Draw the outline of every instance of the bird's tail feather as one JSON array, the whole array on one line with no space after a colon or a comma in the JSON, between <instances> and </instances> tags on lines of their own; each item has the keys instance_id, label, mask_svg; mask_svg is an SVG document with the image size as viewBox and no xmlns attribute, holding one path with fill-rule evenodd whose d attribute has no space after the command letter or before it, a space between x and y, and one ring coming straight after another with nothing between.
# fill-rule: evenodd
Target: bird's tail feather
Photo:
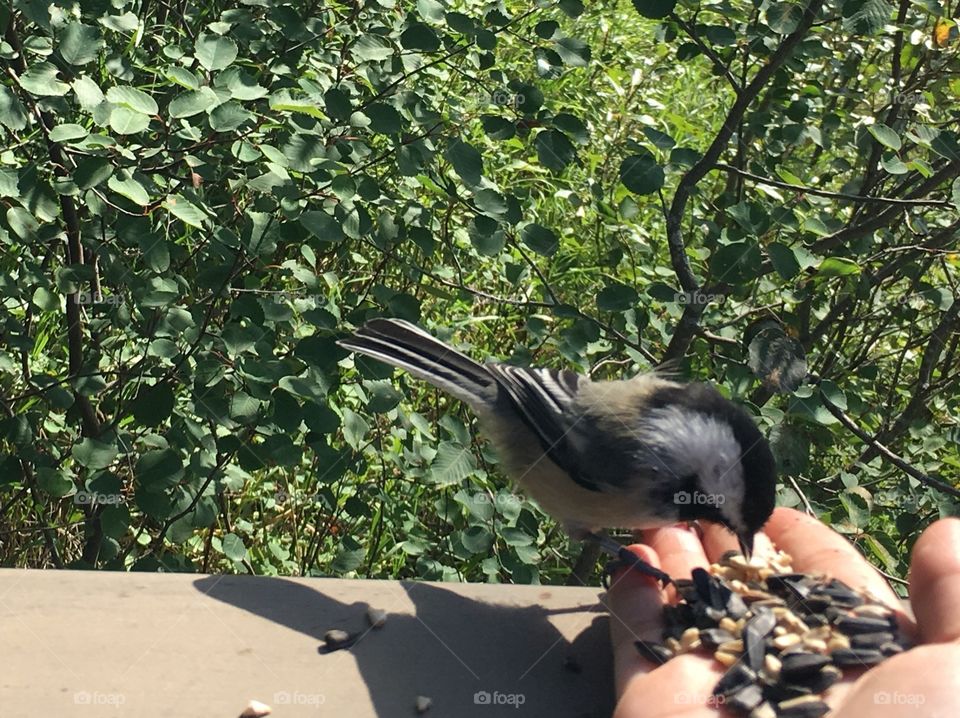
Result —
<instances>
[{"instance_id":1,"label":"bird's tail feather","mask_svg":"<svg viewBox=\"0 0 960 718\"><path fill-rule=\"evenodd\" d=\"M366 323L353 334L338 341L340 346L404 369L413 375L430 383L473 406L482 406L490 400L496 385L495 379L482 365L410 323L400 319L378 318Z\"/></svg>"}]
</instances>

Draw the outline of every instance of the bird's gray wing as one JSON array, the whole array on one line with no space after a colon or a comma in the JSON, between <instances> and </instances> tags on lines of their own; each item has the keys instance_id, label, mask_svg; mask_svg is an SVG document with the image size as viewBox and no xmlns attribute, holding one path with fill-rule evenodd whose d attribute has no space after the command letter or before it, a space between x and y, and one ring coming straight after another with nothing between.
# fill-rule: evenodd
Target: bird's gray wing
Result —
<instances>
[{"instance_id":1,"label":"bird's gray wing","mask_svg":"<svg viewBox=\"0 0 960 718\"><path fill-rule=\"evenodd\" d=\"M575 481L586 489L597 491L601 489L589 478L584 468L580 448L589 442L589 423L584 423L577 407L576 397L580 386L590 379L566 370L522 367L504 364L488 364L487 368L507 395L513 408L538 438L546 455Z\"/></svg>"}]
</instances>

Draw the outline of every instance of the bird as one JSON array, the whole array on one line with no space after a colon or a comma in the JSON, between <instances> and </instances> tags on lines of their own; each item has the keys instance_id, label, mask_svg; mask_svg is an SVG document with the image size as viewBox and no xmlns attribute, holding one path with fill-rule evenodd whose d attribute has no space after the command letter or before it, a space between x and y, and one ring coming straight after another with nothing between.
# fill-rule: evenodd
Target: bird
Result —
<instances>
[{"instance_id":1,"label":"bird","mask_svg":"<svg viewBox=\"0 0 960 718\"><path fill-rule=\"evenodd\" d=\"M341 347L400 368L463 401L478 415L481 427L496 449L509 477L561 524L572 540L593 541L618 560L665 583L672 581L669 575L635 556L604 531L610 528L646 529L703 519L720 525L734 533L746 558L752 554L754 537L773 512L777 482L775 461L767 441L747 411L725 397L710 383L676 381L660 371L643 372L627 379L597 380L567 369L525 367L497 361L478 362L408 321L394 318L374 318L337 342Z\"/></svg>"}]
</instances>

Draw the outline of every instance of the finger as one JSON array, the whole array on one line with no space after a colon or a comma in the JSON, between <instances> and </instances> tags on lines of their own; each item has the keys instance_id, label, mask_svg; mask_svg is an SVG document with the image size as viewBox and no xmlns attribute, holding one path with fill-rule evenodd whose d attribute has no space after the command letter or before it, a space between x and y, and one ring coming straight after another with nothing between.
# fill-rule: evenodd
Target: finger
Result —
<instances>
[{"instance_id":1,"label":"finger","mask_svg":"<svg viewBox=\"0 0 960 718\"><path fill-rule=\"evenodd\" d=\"M936 643L960 640L960 613L956 610L960 602L960 520L952 517L935 522L923 533L914 546L910 574L910 595L922 642Z\"/></svg>"},{"instance_id":2,"label":"finger","mask_svg":"<svg viewBox=\"0 0 960 718\"><path fill-rule=\"evenodd\" d=\"M707 522L702 525L703 539L703 545L710 562L717 562L724 553L732 550L739 553L740 549L738 541L732 533L722 526L714 523ZM769 538L763 533L758 533L755 538L753 555L766 559L770 558L776 553L776 549Z\"/></svg>"},{"instance_id":3,"label":"finger","mask_svg":"<svg viewBox=\"0 0 960 718\"><path fill-rule=\"evenodd\" d=\"M644 542L654 550L660 558L664 571L674 578L690 578L693 568L707 566L708 562L698 535L686 526L672 527L648 530L641 532ZM672 602L677 598L674 586L669 586L667 590L668 600Z\"/></svg>"},{"instance_id":4,"label":"finger","mask_svg":"<svg viewBox=\"0 0 960 718\"><path fill-rule=\"evenodd\" d=\"M614 718L696 718L718 718L717 701L712 694L712 688L716 684L720 672L711 667L711 663L702 657L692 654L685 654L672 659L654 673L636 673L621 692Z\"/></svg>"},{"instance_id":5,"label":"finger","mask_svg":"<svg viewBox=\"0 0 960 718\"><path fill-rule=\"evenodd\" d=\"M960 647L942 644L922 646L891 658L868 672L851 689L836 711L835 715L852 716L869 716L873 718L894 718L957 715L957 693L960 688Z\"/></svg>"},{"instance_id":6,"label":"finger","mask_svg":"<svg viewBox=\"0 0 960 718\"><path fill-rule=\"evenodd\" d=\"M658 583L653 579L629 568L617 570L611 578L611 585L603 601L610 613L611 639L614 657L615 681L618 693L635 674L649 672L656 666L639 654L635 646L637 640L660 641L662 637L662 623L663 597ZM648 546L632 545L627 548L637 557L655 567L661 568L658 554Z\"/></svg>"},{"instance_id":7,"label":"finger","mask_svg":"<svg viewBox=\"0 0 960 718\"><path fill-rule=\"evenodd\" d=\"M806 573L825 573L844 582L853 588L867 592L884 603L902 613L900 601L886 582L877 572L848 541L815 518L791 509L777 507L765 527L765 532L774 543L792 557L794 570Z\"/></svg>"}]
</instances>

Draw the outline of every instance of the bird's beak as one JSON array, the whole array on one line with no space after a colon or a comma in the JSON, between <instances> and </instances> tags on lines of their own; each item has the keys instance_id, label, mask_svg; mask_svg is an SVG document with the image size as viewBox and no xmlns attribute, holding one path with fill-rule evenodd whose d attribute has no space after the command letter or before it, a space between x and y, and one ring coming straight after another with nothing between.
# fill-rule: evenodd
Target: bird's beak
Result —
<instances>
[{"instance_id":1,"label":"bird's beak","mask_svg":"<svg viewBox=\"0 0 960 718\"><path fill-rule=\"evenodd\" d=\"M737 537L741 551L745 558L749 559L752 555L754 540L754 534L750 533L745 534L738 534Z\"/></svg>"}]
</instances>

